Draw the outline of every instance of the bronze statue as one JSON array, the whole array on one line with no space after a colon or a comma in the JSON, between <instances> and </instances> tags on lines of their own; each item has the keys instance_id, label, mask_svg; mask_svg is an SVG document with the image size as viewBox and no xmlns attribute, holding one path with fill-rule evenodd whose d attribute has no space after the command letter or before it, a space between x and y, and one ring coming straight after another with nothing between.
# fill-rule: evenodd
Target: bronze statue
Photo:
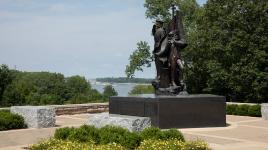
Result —
<instances>
[{"instance_id":1,"label":"bronze statue","mask_svg":"<svg viewBox=\"0 0 268 150\"><path fill-rule=\"evenodd\" d=\"M156 94L160 95L165 94L163 95L178 94L182 92L182 91L186 91L186 86L183 80L183 62L181 56L181 52L187 45L183 28L182 17L180 11L176 11L175 5L172 5L172 21L165 23L161 20L156 20L154 27L153 25L152 33L154 37L155 42L154 49L153 53L154 53L155 62L157 73L156 79L152 83L156 91ZM166 25L164 28L164 24Z\"/></svg>"}]
</instances>

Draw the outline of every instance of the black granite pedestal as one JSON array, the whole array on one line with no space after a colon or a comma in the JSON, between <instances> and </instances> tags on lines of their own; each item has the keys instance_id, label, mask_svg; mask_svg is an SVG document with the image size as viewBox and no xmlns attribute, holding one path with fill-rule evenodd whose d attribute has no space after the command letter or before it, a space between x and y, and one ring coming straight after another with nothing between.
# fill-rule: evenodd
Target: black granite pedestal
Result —
<instances>
[{"instance_id":1,"label":"black granite pedestal","mask_svg":"<svg viewBox=\"0 0 268 150\"><path fill-rule=\"evenodd\" d=\"M213 95L202 94L200 95L193 95L163 96L148 95L130 96L122 97L118 96L110 97L109 106L109 114L117 114L134 116L149 117L151 118L152 125L163 129L172 128L183 128L206 127L221 127L226 126L226 116L225 109L226 105L225 101L225 97Z\"/></svg>"}]
</instances>

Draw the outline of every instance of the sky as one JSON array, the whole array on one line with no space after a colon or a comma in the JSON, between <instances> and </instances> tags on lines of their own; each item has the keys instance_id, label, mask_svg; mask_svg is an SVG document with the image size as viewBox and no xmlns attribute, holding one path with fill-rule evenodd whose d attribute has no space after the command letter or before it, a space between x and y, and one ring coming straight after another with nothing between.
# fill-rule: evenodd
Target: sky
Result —
<instances>
[{"instance_id":1,"label":"sky","mask_svg":"<svg viewBox=\"0 0 268 150\"><path fill-rule=\"evenodd\" d=\"M129 63L129 56L136 48L136 43L140 41L147 41L152 49L153 45L153 38L150 33L153 21L145 18L144 0L0 0L0 64L4 64L8 65L10 69L16 69L22 71L45 71L61 73L66 76L79 75L89 78L106 77L124 77L125 66ZM151 68L147 68L142 72L137 72L134 77L153 78L155 75L155 69L153 65ZM200 5L204 4L207 0L197 0Z\"/></svg>"}]
</instances>

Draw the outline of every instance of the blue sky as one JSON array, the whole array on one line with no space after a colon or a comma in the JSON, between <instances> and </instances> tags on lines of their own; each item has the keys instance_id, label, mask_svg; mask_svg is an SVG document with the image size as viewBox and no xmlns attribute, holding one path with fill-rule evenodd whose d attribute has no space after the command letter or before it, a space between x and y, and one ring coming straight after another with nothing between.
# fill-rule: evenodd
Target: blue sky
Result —
<instances>
[{"instance_id":1,"label":"blue sky","mask_svg":"<svg viewBox=\"0 0 268 150\"><path fill-rule=\"evenodd\" d=\"M145 9L143 6L144 0L48 0L0 0L0 64L6 64L13 69L15 68L22 71L46 71L62 73L67 76L76 75L81 75L88 78L105 77L114 77L125 76L124 71L130 54L136 47L136 43L141 40L148 41L151 46L153 45L153 38L150 34L152 21L145 18ZM152 78L155 76L154 65L152 67L136 74L137 77L143 77ZM199 4L203 4L206 0L198 0Z\"/></svg>"}]
</instances>

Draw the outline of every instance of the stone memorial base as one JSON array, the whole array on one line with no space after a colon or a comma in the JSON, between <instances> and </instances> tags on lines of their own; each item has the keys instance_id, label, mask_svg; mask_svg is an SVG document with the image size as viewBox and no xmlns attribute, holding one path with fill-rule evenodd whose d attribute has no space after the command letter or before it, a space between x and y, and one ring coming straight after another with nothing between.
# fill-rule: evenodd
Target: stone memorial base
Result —
<instances>
[{"instance_id":1,"label":"stone memorial base","mask_svg":"<svg viewBox=\"0 0 268 150\"><path fill-rule=\"evenodd\" d=\"M163 129L172 128L183 128L206 127L222 127L226 126L226 113L225 109L226 105L225 97L221 96L212 95L204 94L199 95L189 95L167 96L144 95L136 96L132 96L122 97L116 96L114 97L110 97L109 106L109 113L112 114L128 115L133 116L150 117L152 125Z\"/></svg>"},{"instance_id":2,"label":"stone memorial base","mask_svg":"<svg viewBox=\"0 0 268 150\"><path fill-rule=\"evenodd\" d=\"M264 103L262 104L261 105L261 110L262 118L266 120L268 120L268 103Z\"/></svg>"},{"instance_id":3,"label":"stone memorial base","mask_svg":"<svg viewBox=\"0 0 268 150\"><path fill-rule=\"evenodd\" d=\"M55 125L56 120L55 117L55 109L51 107L43 106L12 106L11 108L11 112L23 116L23 117L28 128L41 128L54 127Z\"/></svg>"},{"instance_id":4,"label":"stone memorial base","mask_svg":"<svg viewBox=\"0 0 268 150\"><path fill-rule=\"evenodd\" d=\"M120 115L104 113L99 113L101 114L97 114L89 118L88 125L92 125L98 128L105 127L103 126L110 125L119 126L127 129L132 132L135 131L139 132L146 128L151 126L151 121L149 117L145 117L131 116Z\"/></svg>"}]
</instances>

